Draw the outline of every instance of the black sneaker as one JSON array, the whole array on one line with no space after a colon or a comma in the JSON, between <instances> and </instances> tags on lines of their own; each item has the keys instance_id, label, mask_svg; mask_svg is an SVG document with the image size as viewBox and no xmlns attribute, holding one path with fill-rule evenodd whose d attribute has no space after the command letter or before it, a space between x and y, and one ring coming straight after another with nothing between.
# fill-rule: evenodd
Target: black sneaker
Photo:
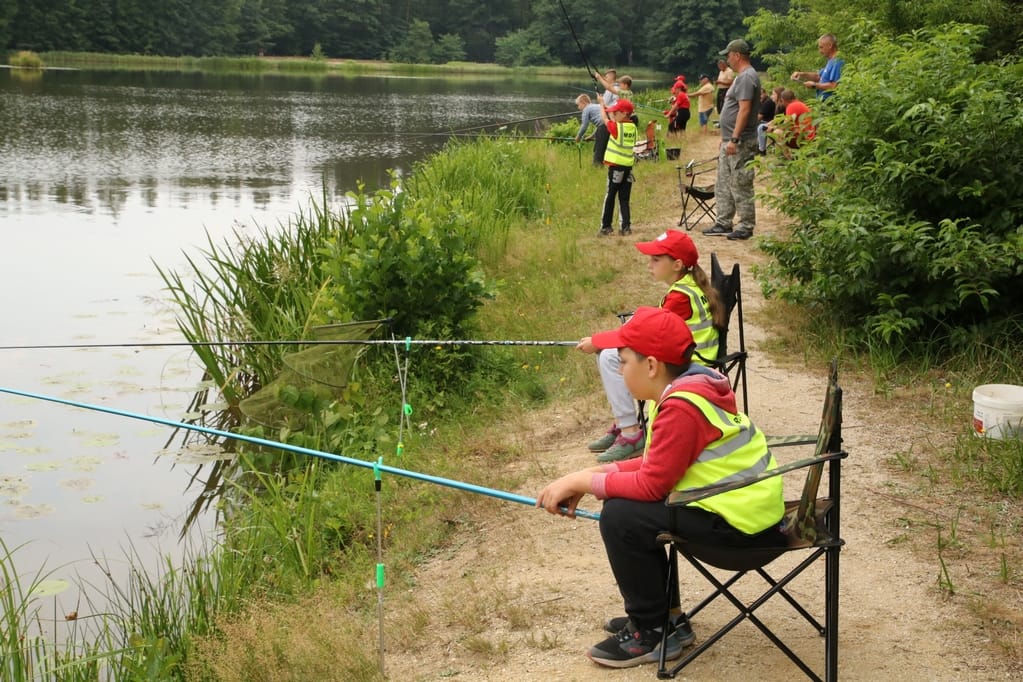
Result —
<instances>
[{"instance_id":1,"label":"black sneaker","mask_svg":"<svg viewBox=\"0 0 1023 682\"><path fill-rule=\"evenodd\" d=\"M728 240L746 240L750 239L753 235L752 230L747 229L743 228L739 228L731 232L726 235Z\"/></svg>"},{"instance_id":2,"label":"black sneaker","mask_svg":"<svg viewBox=\"0 0 1023 682\"><path fill-rule=\"evenodd\" d=\"M615 233L611 227L602 227L599 231L598 236L601 237L611 236Z\"/></svg>"},{"instance_id":3,"label":"black sneaker","mask_svg":"<svg viewBox=\"0 0 1023 682\"><path fill-rule=\"evenodd\" d=\"M597 664L615 668L633 667L645 663L659 661L662 633L658 630L638 630L629 619L625 627L588 650L587 656ZM666 660L672 660L681 656L681 647L669 634Z\"/></svg>"},{"instance_id":4,"label":"black sneaker","mask_svg":"<svg viewBox=\"0 0 1023 682\"><path fill-rule=\"evenodd\" d=\"M703 230L702 233L707 236L725 236L732 233L732 228L716 224L715 224L710 228Z\"/></svg>"},{"instance_id":5,"label":"black sneaker","mask_svg":"<svg viewBox=\"0 0 1023 682\"><path fill-rule=\"evenodd\" d=\"M680 648L691 645L695 640L695 634L687 617L684 613L673 618L670 626L668 652L670 661L672 652L672 640L676 641ZM629 618L626 616L612 618L605 622L603 630L613 634L618 632L628 624Z\"/></svg>"},{"instance_id":6,"label":"black sneaker","mask_svg":"<svg viewBox=\"0 0 1023 682\"><path fill-rule=\"evenodd\" d=\"M620 233L621 236L631 235L632 233L631 227L627 226L621 228Z\"/></svg>"}]
</instances>

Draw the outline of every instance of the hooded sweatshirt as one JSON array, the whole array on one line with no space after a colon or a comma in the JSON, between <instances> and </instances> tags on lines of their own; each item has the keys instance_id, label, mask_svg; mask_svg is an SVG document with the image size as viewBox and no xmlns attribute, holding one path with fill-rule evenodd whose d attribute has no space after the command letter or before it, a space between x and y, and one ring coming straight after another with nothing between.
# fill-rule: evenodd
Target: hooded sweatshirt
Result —
<instances>
[{"instance_id":1,"label":"hooded sweatshirt","mask_svg":"<svg viewBox=\"0 0 1023 682\"><path fill-rule=\"evenodd\" d=\"M695 406L683 399L666 397L672 393L682 390L700 395L733 415L737 409L734 394L726 377L716 371L693 363L688 370L674 380L665 390L660 398L657 416L649 426L651 430L649 448L642 457L606 464L601 472L594 473L591 482L591 490L598 499L622 498L640 501L660 501L665 499L687 470L708 444L721 437L721 432L709 423Z\"/></svg>"}]
</instances>

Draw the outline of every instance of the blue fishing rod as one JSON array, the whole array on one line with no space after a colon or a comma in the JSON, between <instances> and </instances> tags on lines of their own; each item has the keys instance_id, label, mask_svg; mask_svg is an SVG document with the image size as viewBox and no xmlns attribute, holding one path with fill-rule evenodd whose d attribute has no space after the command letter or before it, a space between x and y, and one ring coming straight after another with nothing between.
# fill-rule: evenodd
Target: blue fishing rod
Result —
<instances>
[{"instance_id":1,"label":"blue fishing rod","mask_svg":"<svg viewBox=\"0 0 1023 682\"><path fill-rule=\"evenodd\" d=\"M394 467L317 450L211 428L138 413L4 387L0 387L0 392L27 398L45 401L173 427L240 441L290 452L370 469L376 473L383 472L508 501L536 507L537 499L508 492ZM576 509L576 516L599 521L599 513Z\"/></svg>"}]
</instances>

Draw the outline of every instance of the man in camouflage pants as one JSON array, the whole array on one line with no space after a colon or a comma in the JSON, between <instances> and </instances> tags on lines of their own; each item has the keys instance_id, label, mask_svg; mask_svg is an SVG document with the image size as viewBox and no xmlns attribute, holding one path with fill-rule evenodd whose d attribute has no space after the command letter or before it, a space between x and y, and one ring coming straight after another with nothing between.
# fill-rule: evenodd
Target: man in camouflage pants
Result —
<instances>
[{"instance_id":1,"label":"man in camouflage pants","mask_svg":"<svg viewBox=\"0 0 1023 682\"><path fill-rule=\"evenodd\" d=\"M720 127L722 138L719 154L717 181L715 187L716 215L715 224L702 233L709 236L726 236L731 240L746 240L753 236L756 220L754 197L754 171L750 164L758 152L756 136L757 118L761 89L759 77L750 62L750 47L745 40L735 39L721 52L737 75L728 90L720 116ZM733 220L737 215L738 223L733 231Z\"/></svg>"}]
</instances>

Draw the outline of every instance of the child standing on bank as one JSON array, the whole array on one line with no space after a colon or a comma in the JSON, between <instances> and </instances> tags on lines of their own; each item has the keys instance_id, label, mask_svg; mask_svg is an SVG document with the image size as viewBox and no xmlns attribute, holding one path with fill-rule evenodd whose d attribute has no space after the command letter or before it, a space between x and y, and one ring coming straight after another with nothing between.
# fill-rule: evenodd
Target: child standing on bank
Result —
<instances>
[{"instance_id":1,"label":"child standing on bank","mask_svg":"<svg viewBox=\"0 0 1023 682\"><path fill-rule=\"evenodd\" d=\"M665 646L666 660L675 659L696 638L679 602L669 604L665 596L669 563L658 533L667 530L695 542L732 547L765 547L781 541L779 526L784 510L781 480L778 476L683 507L668 507L664 502L671 491L716 484L733 476L777 467L763 435L737 407L727 376L690 361L695 343L683 320L662 308L640 308L618 329L596 334L578 344L618 350L625 383L635 397L651 401L651 430L643 457L572 472L546 485L537 497L536 505L553 514L573 517L580 500L587 492L604 501L599 522L607 557L625 606L626 616L612 618L604 626L615 633L588 649L588 658L601 665L620 669L658 660L663 631L670 612L673 616Z\"/></svg>"},{"instance_id":2,"label":"child standing on bank","mask_svg":"<svg viewBox=\"0 0 1023 682\"><path fill-rule=\"evenodd\" d=\"M613 234L612 223L616 199L619 206L620 232L621 236L631 234L631 213L630 208L631 186L634 180L632 170L635 162L634 147L637 136L637 126L630 119L634 112L633 104L628 99L619 99L616 103L609 107L602 107L602 119L609 135L606 149L604 153L604 163L608 168L608 184L603 206L599 236L609 236Z\"/></svg>"},{"instance_id":3,"label":"child standing on bank","mask_svg":"<svg viewBox=\"0 0 1023 682\"><path fill-rule=\"evenodd\" d=\"M690 334L695 340L695 361L706 366L717 358L719 337L718 330L726 325L724 308L706 273L698 264L698 250L689 235L678 230L668 230L654 240L634 244L638 250L649 257L648 270L653 278L670 286L659 306L678 316L689 328ZM589 450L596 453L598 462L611 462L636 456L642 451L644 439L635 404L634 395L630 393L620 373L619 356L615 348L599 351L598 366L604 388L613 413L614 423L605 434L588 445ZM579 349L592 354L599 350L596 346L581 344Z\"/></svg>"}]
</instances>

